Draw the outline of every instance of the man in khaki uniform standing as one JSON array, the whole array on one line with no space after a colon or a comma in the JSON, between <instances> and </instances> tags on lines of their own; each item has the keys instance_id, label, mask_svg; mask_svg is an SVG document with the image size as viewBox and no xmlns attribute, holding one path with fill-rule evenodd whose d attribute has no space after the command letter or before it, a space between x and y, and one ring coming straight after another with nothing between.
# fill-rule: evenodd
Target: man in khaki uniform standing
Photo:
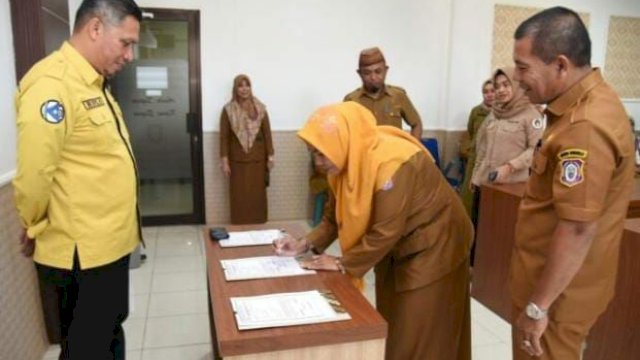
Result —
<instances>
[{"instance_id":1,"label":"man in khaki uniform standing","mask_svg":"<svg viewBox=\"0 0 640 360\"><path fill-rule=\"evenodd\" d=\"M386 75L389 68L382 53L378 47L364 49L360 54L359 61L359 67L357 71L362 81L363 86L346 95L343 101L354 101L359 103L371 111L374 115L377 121L377 125L387 125L402 128L402 119L411 127L411 134L420 141L423 129L420 117L415 108L409 99L404 89L399 87L385 84Z\"/></svg>"},{"instance_id":2,"label":"man in khaki uniform standing","mask_svg":"<svg viewBox=\"0 0 640 360\"><path fill-rule=\"evenodd\" d=\"M589 330L604 311L614 292L621 236L633 183L633 141L625 111L616 93L604 80L599 69L593 69L590 64L591 46L587 30L576 13L566 8L556 7L538 13L521 24L515 34L514 58L517 68L516 75L532 102L546 105L547 127L535 151L530 179L520 206L512 261L510 282L514 307L513 346L514 359L528 359L533 356L545 359L579 359Z\"/></svg>"}]
</instances>

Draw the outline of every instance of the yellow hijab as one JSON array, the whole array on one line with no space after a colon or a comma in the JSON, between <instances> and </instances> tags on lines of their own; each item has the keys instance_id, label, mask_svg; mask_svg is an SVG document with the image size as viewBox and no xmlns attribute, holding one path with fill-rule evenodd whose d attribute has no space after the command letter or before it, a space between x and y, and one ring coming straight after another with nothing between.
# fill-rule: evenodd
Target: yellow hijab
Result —
<instances>
[{"instance_id":1,"label":"yellow hijab","mask_svg":"<svg viewBox=\"0 0 640 360\"><path fill-rule=\"evenodd\" d=\"M401 165L419 151L423 151L430 155L428 151L419 141L400 129L389 126L376 126L376 120L370 111L356 102L346 102L319 108L298 133L299 137L319 151L341 170L339 174L327 178L336 200L336 220L340 224L338 232L341 249L344 254L361 240L367 229L371 214L374 193L391 183L391 177Z\"/></svg>"}]
</instances>

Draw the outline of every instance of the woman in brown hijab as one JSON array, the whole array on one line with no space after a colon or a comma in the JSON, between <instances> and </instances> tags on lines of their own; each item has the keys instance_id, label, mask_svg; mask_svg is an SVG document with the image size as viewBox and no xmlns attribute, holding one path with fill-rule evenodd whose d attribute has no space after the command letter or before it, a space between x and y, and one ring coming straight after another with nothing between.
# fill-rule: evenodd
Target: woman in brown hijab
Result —
<instances>
[{"instance_id":1,"label":"woman in brown hijab","mask_svg":"<svg viewBox=\"0 0 640 360\"><path fill-rule=\"evenodd\" d=\"M250 78L245 75L238 75L234 80L232 100L223 107L220 120L220 144L221 166L224 173L230 180L230 192L231 224L245 224L264 223L268 219L266 190L269 180L269 172L274 164L274 152L268 115L265 107L252 93Z\"/></svg>"},{"instance_id":2,"label":"woman in brown hijab","mask_svg":"<svg viewBox=\"0 0 640 360\"><path fill-rule=\"evenodd\" d=\"M472 177L472 184L478 187L483 184L490 183L509 183L524 182L528 179L530 166L535 146L543 133L544 121L541 114L524 93L524 91L513 78L514 68L497 69L493 77L495 97L491 112L481 126L476 139L476 162Z\"/></svg>"}]
</instances>

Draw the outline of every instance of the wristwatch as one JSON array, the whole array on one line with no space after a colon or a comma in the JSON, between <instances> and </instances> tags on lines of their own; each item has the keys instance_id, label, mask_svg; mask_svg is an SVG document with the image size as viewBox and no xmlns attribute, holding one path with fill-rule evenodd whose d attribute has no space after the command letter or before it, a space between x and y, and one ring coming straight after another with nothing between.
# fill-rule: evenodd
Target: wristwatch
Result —
<instances>
[{"instance_id":1,"label":"wristwatch","mask_svg":"<svg viewBox=\"0 0 640 360\"><path fill-rule=\"evenodd\" d=\"M539 307L534 303L533 302L529 302L526 307L525 312L527 316L531 319L535 320L539 320L544 319L547 315L547 310L544 310Z\"/></svg>"}]
</instances>

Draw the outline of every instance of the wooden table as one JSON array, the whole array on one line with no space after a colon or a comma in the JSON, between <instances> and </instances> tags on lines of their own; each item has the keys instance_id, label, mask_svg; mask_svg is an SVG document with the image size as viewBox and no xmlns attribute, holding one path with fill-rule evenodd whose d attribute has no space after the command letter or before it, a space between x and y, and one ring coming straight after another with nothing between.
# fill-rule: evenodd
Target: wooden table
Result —
<instances>
[{"instance_id":1,"label":"wooden table","mask_svg":"<svg viewBox=\"0 0 640 360\"><path fill-rule=\"evenodd\" d=\"M587 349L584 355L583 360L602 360L606 359L627 360L637 360L640 356L640 262L638 258L640 251L640 219L626 219L625 228L620 250L620 258L616 286L616 293L607 309L599 319L590 332L587 342Z\"/></svg>"},{"instance_id":2,"label":"wooden table","mask_svg":"<svg viewBox=\"0 0 640 360\"><path fill-rule=\"evenodd\" d=\"M627 218L639 218L640 216L640 178L636 178L634 191L631 198L628 211Z\"/></svg>"},{"instance_id":3,"label":"wooden table","mask_svg":"<svg viewBox=\"0 0 640 360\"><path fill-rule=\"evenodd\" d=\"M357 289L352 284L348 277L337 272L319 272L315 275L229 282L225 280L219 260L246 257L272 255L274 250L269 246L259 246L232 248L221 248L218 243L209 240L208 230L206 226L204 236L207 264L210 320L214 353L217 358L238 360L261 359L384 359L387 324ZM248 296L276 293L313 290L326 289L332 291L351 316L352 320L309 325L240 331L237 328L229 297ZM270 223L265 225L245 226L226 226L229 231L281 228L296 237L304 235L302 226L291 223Z\"/></svg>"},{"instance_id":4,"label":"wooden table","mask_svg":"<svg viewBox=\"0 0 640 360\"><path fill-rule=\"evenodd\" d=\"M508 184L504 185L483 185L481 189L479 216L477 231L475 256L473 272L471 295L477 300L508 322L510 322L512 307L508 283L508 278L512 251L514 243L514 235L519 203L524 193L524 184Z\"/></svg>"},{"instance_id":5,"label":"wooden table","mask_svg":"<svg viewBox=\"0 0 640 360\"><path fill-rule=\"evenodd\" d=\"M472 296L506 321L511 322L512 305L508 284L510 262L514 241L515 226L518 207L524 192L525 184L510 184L508 185L483 185L482 190L477 238L475 263L473 271ZM607 310L592 329L588 342L589 346L584 356L584 360L625 359L637 359L640 352L640 330L637 330L640 318L640 262L636 258L640 251L640 219L627 219L625 226L625 233L621 246L620 261L615 295ZM636 181L635 188L629 207L627 218L640 218L640 182Z\"/></svg>"}]
</instances>

